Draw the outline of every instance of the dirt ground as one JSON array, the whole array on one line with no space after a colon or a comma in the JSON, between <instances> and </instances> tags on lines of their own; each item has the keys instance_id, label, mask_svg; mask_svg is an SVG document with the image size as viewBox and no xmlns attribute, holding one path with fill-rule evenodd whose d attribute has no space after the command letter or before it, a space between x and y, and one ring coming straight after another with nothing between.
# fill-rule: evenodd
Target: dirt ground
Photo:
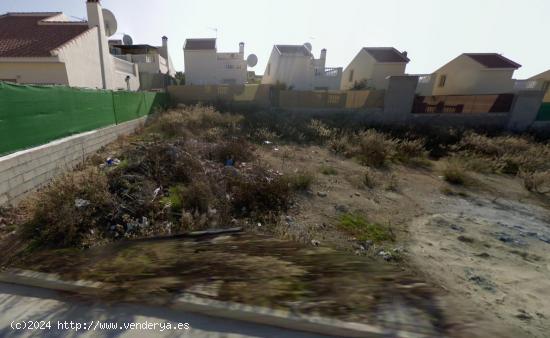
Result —
<instances>
[{"instance_id":1,"label":"dirt ground","mask_svg":"<svg viewBox=\"0 0 550 338\"><path fill-rule=\"evenodd\" d=\"M548 253L550 246L550 202L527 192L517 178L474 174L468 186L459 188L448 185L440 175L440 163L434 161L429 168L396 166L374 171L349 160L333 155L325 149L317 147L275 146L270 145L259 150L262 160L282 172L308 170L315 173L316 179L311 191L301 197L282 228L282 235L307 242L315 241L362 255L378 256L379 251L403 250L405 258L400 264L405 269L416 273L441 291L441 305L451 320L462 323L459 329L464 336L547 337L550 329L550 265ZM372 246L366 250L357 239L347 236L337 229L338 217L347 212L361 213L371 221L389 225L398 236L391 248ZM374 180L374 188L367 188L362 182L367 169ZM327 167L335 169L331 176L323 174Z\"/></svg>"}]
</instances>

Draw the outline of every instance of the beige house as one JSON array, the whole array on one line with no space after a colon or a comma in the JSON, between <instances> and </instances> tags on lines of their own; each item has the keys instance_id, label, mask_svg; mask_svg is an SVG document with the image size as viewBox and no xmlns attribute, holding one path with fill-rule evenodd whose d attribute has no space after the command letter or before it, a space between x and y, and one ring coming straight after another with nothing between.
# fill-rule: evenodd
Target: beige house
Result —
<instances>
[{"instance_id":1,"label":"beige house","mask_svg":"<svg viewBox=\"0 0 550 338\"><path fill-rule=\"evenodd\" d=\"M204 39L187 39L184 46L185 81L187 85L208 85L231 84L241 85L247 83L247 61L244 57L244 42L239 43L239 52L231 52L219 53L217 50L216 39L212 38Z\"/></svg>"},{"instance_id":2,"label":"beige house","mask_svg":"<svg viewBox=\"0 0 550 338\"><path fill-rule=\"evenodd\" d=\"M406 52L400 52L396 49L392 47L363 47L351 62L344 70L341 83L341 90L348 90L360 86L364 88L387 89L389 76L401 76L405 74L406 65L410 62Z\"/></svg>"},{"instance_id":3,"label":"beige house","mask_svg":"<svg viewBox=\"0 0 550 338\"><path fill-rule=\"evenodd\" d=\"M66 16L59 12L49 13L10 13L0 16L0 81L7 81L25 84L48 84L65 85L76 87L137 90L139 86L139 79L138 68L136 64L110 56L105 24L103 16L105 12L101 7L99 0L87 0L88 21L77 22L69 20Z\"/></svg>"},{"instance_id":4,"label":"beige house","mask_svg":"<svg viewBox=\"0 0 550 338\"><path fill-rule=\"evenodd\" d=\"M419 85L417 90L420 95L427 96L452 95L478 95L511 93L515 91L515 80L513 80L513 74L521 65L497 53L465 53L452 60L432 74L420 77Z\"/></svg>"},{"instance_id":5,"label":"beige house","mask_svg":"<svg viewBox=\"0 0 550 338\"><path fill-rule=\"evenodd\" d=\"M550 102L550 70L547 71L542 73L541 73L530 78L529 79L529 80L536 81L537 86L543 91L546 93L544 98L544 102Z\"/></svg>"},{"instance_id":6,"label":"beige house","mask_svg":"<svg viewBox=\"0 0 550 338\"><path fill-rule=\"evenodd\" d=\"M262 79L262 84L271 85L285 85L287 88L297 90L335 90L339 89L342 75L342 68L326 68L326 62L327 50L322 48L320 58L316 59L311 52L311 44L304 44L302 45L274 45L272 52Z\"/></svg>"}]
</instances>

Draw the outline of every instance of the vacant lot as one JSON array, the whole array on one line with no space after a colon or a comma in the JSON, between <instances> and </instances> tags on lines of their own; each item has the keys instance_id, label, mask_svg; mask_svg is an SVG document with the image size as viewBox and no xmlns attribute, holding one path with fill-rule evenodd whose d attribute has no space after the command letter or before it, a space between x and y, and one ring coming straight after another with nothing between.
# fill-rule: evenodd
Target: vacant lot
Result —
<instances>
[{"instance_id":1,"label":"vacant lot","mask_svg":"<svg viewBox=\"0 0 550 338\"><path fill-rule=\"evenodd\" d=\"M66 277L94 279L119 285L112 290L136 300L144 289L160 296L183 290L212 289L223 299L297 308L301 311L328 314L351 320L370 321L368 315L377 314L378 323L391 321L394 327L421 323L418 335L544 337L549 328L550 281L550 208L550 146L525 137L426 129L366 129L336 115L314 118L260 113L239 115L221 114L210 107L186 107L157 115L137 135L122 139L96 155L74 172L60 178L15 209L2 210L3 264L63 273ZM241 227L248 234L186 245L179 242L150 244L142 248L132 240L162 236L172 236L196 230ZM307 259L309 250L317 254ZM81 266L94 266L82 271Z\"/></svg>"}]
</instances>

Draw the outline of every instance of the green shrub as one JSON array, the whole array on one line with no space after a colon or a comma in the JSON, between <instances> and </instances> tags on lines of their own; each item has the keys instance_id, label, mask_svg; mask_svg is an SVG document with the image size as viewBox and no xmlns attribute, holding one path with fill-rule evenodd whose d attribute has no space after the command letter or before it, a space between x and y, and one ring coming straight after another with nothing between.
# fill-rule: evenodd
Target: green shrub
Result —
<instances>
[{"instance_id":1,"label":"green shrub","mask_svg":"<svg viewBox=\"0 0 550 338\"><path fill-rule=\"evenodd\" d=\"M322 166L320 170L320 171L323 175L332 176L337 175L338 173L338 172L335 168L327 166Z\"/></svg>"},{"instance_id":2,"label":"green shrub","mask_svg":"<svg viewBox=\"0 0 550 338\"><path fill-rule=\"evenodd\" d=\"M379 167L384 165L388 159L392 158L395 152L396 140L387 137L383 134L373 129L370 129L358 135L358 143L357 156L361 163L364 165Z\"/></svg>"},{"instance_id":3,"label":"green shrub","mask_svg":"<svg viewBox=\"0 0 550 338\"><path fill-rule=\"evenodd\" d=\"M350 214L344 214L340 219L339 224L339 228L351 234L361 241L370 240L375 242L394 241L395 237L391 229L391 228L383 226L379 224L369 222L361 215L348 213Z\"/></svg>"},{"instance_id":4,"label":"green shrub","mask_svg":"<svg viewBox=\"0 0 550 338\"><path fill-rule=\"evenodd\" d=\"M284 179L288 182L289 187L293 190L298 191L304 191L309 189L315 180L315 176L311 173L307 171L297 171L297 172L286 176Z\"/></svg>"}]
</instances>

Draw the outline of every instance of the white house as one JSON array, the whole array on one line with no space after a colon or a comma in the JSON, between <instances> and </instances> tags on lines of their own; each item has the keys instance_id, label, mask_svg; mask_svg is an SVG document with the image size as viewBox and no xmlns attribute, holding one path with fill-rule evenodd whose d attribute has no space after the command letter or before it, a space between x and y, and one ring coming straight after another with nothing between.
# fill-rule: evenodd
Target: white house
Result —
<instances>
[{"instance_id":1,"label":"white house","mask_svg":"<svg viewBox=\"0 0 550 338\"><path fill-rule=\"evenodd\" d=\"M53 84L92 88L137 90L139 86L139 76L137 64L115 58L110 55L105 24L103 17L104 13L99 0L87 0L88 21L70 21L66 16L59 12L39 13L10 13L0 16L0 80L26 84Z\"/></svg>"},{"instance_id":2,"label":"white house","mask_svg":"<svg viewBox=\"0 0 550 338\"><path fill-rule=\"evenodd\" d=\"M351 62L345 69L342 77L341 86L341 90L348 90L358 86L375 88L376 89L387 89L389 76L397 76L404 75L406 67L410 60L409 59L406 52L400 52L396 49L392 47L363 47Z\"/></svg>"},{"instance_id":3,"label":"white house","mask_svg":"<svg viewBox=\"0 0 550 338\"><path fill-rule=\"evenodd\" d=\"M459 56L440 68L432 74L420 77L420 82L417 90L420 95L427 96L452 95L474 95L495 94L512 93L515 89L515 80L513 80L514 71L521 67L519 64L497 53L466 53Z\"/></svg>"},{"instance_id":4,"label":"white house","mask_svg":"<svg viewBox=\"0 0 550 338\"><path fill-rule=\"evenodd\" d=\"M127 45L109 42L110 44L112 54L121 59L138 64L140 73L159 74L165 74L174 77L176 72L172 60L168 53L168 38L165 36L162 37L162 46L154 46L146 44Z\"/></svg>"},{"instance_id":5,"label":"white house","mask_svg":"<svg viewBox=\"0 0 550 338\"><path fill-rule=\"evenodd\" d=\"M247 61L244 57L244 42L239 43L239 52L229 52L219 53L217 50L216 39L211 38L205 39L187 39L184 46L185 81L186 85L208 85L231 84L241 85L247 83Z\"/></svg>"},{"instance_id":6,"label":"white house","mask_svg":"<svg viewBox=\"0 0 550 338\"><path fill-rule=\"evenodd\" d=\"M311 45L305 44L303 45L275 45L273 49L261 82L263 84L275 85L279 84L295 90L336 90L340 88L340 83L342 75L342 68L326 68L326 57L327 53L326 49L321 50L320 59L316 59L311 52Z\"/></svg>"},{"instance_id":7,"label":"white house","mask_svg":"<svg viewBox=\"0 0 550 338\"><path fill-rule=\"evenodd\" d=\"M121 40L109 40L109 44L111 52L115 57L129 62L136 63L139 67L140 81L142 90L149 89L158 89L173 83L176 71L168 51L168 37L162 36L162 46L152 46L147 44L125 45Z\"/></svg>"}]
</instances>

